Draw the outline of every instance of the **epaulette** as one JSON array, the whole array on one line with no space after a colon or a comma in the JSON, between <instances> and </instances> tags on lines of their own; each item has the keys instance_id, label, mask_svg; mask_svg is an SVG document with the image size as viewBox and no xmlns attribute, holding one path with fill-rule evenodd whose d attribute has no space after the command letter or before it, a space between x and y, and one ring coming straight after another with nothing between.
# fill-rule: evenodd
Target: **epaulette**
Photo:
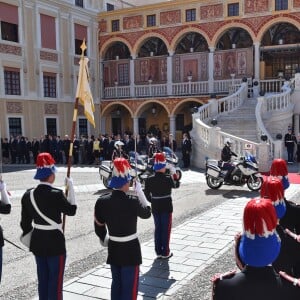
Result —
<instances>
[{"instance_id":1,"label":"epaulette","mask_svg":"<svg viewBox=\"0 0 300 300\"><path fill-rule=\"evenodd\" d=\"M236 273L236 270L235 269L221 274L219 273L214 275L211 279L212 282L215 283L220 280L232 278Z\"/></svg>"},{"instance_id":2,"label":"epaulette","mask_svg":"<svg viewBox=\"0 0 300 300\"><path fill-rule=\"evenodd\" d=\"M293 277L285 273L286 272L279 271L280 276L285 279L289 282L295 286L296 286L300 287L300 279Z\"/></svg>"}]
</instances>

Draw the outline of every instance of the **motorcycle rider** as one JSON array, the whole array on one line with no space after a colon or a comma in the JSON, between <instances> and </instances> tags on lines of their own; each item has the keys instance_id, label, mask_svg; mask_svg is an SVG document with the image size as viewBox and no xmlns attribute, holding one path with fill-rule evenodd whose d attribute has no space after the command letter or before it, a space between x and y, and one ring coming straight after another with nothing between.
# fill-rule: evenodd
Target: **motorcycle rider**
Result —
<instances>
[{"instance_id":1,"label":"motorcycle rider","mask_svg":"<svg viewBox=\"0 0 300 300\"><path fill-rule=\"evenodd\" d=\"M227 172L224 178L224 181L230 181L231 174L235 167L232 163L231 160L232 156L238 157L236 156L238 155L231 150L232 140L229 138L225 138L224 141L224 146L221 153L221 159L224 163L222 168L225 170L227 170Z\"/></svg>"},{"instance_id":2,"label":"motorcycle rider","mask_svg":"<svg viewBox=\"0 0 300 300\"><path fill-rule=\"evenodd\" d=\"M129 157L122 147L123 145L124 147L124 143L121 141L116 141L114 144L115 149L113 151L112 156L112 160L113 162L116 158L120 158L122 157L128 160L129 158Z\"/></svg>"}]
</instances>

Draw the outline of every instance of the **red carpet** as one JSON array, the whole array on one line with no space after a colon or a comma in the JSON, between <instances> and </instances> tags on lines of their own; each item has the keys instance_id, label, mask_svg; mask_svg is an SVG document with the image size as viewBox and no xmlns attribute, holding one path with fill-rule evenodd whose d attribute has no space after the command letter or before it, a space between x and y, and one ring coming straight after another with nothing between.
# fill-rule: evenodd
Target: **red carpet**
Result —
<instances>
[{"instance_id":1,"label":"red carpet","mask_svg":"<svg viewBox=\"0 0 300 300\"><path fill-rule=\"evenodd\" d=\"M294 173L288 173L288 177L290 184L300 184L300 174ZM267 176L270 174L267 172L261 173L265 176Z\"/></svg>"}]
</instances>

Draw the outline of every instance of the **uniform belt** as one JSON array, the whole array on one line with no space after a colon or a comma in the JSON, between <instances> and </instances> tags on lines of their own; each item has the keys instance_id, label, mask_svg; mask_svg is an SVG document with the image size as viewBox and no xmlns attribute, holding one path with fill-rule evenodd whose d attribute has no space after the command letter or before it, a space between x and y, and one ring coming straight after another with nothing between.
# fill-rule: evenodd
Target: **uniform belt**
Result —
<instances>
[{"instance_id":1,"label":"uniform belt","mask_svg":"<svg viewBox=\"0 0 300 300\"><path fill-rule=\"evenodd\" d=\"M137 238L137 234L135 232L134 234L122 237L113 236L109 236L109 238L111 241L120 242L127 242L133 240Z\"/></svg>"},{"instance_id":2,"label":"uniform belt","mask_svg":"<svg viewBox=\"0 0 300 300\"><path fill-rule=\"evenodd\" d=\"M159 199L170 198L171 197L170 193L169 195L159 196L153 196L150 198L155 199Z\"/></svg>"},{"instance_id":3,"label":"uniform belt","mask_svg":"<svg viewBox=\"0 0 300 300\"><path fill-rule=\"evenodd\" d=\"M44 230L58 230L62 232L62 224L57 224L57 226L50 225L46 225L36 224L34 222L33 226L35 229Z\"/></svg>"},{"instance_id":4,"label":"uniform belt","mask_svg":"<svg viewBox=\"0 0 300 300\"><path fill-rule=\"evenodd\" d=\"M290 140L285 141L288 142L294 143L294 141Z\"/></svg>"}]
</instances>

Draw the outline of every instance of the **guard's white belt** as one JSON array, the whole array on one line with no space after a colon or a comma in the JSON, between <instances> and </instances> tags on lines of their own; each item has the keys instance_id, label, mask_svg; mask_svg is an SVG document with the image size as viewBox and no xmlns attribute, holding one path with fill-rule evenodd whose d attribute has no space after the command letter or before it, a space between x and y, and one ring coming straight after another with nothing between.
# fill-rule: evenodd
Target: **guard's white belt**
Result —
<instances>
[{"instance_id":1,"label":"guard's white belt","mask_svg":"<svg viewBox=\"0 0 300 300\"><path fill-rule=\"evenodd\" d=\"M137 234L135 232L134 234L122 237L110 236L109 237L110 240L117 242L127 242L133 240L137 238Z\"/></svg>"},{"instance_id":2,"label":"guard's white belt","mask_svg":"<svg viewBox=\"0 0 300 300\"><path fill-rule=\"evenodd\" d=\"M155 199L162 199L171 197L171 195L165 195L163 196L153 196L150 198Z\"/></svg>"},{"instance_id":3,"label":"guard's white belt","mask_svg":"<svg viewBox=\"0 0 300 300\"><path fill-rule=\"evenodd\" d=\"M57 224L57 226L50 225L46 225L36 224L34 222L33 226L35 229L44 230L60 230L62 233L62 224Z\"/></svg>"}]
</instances>

